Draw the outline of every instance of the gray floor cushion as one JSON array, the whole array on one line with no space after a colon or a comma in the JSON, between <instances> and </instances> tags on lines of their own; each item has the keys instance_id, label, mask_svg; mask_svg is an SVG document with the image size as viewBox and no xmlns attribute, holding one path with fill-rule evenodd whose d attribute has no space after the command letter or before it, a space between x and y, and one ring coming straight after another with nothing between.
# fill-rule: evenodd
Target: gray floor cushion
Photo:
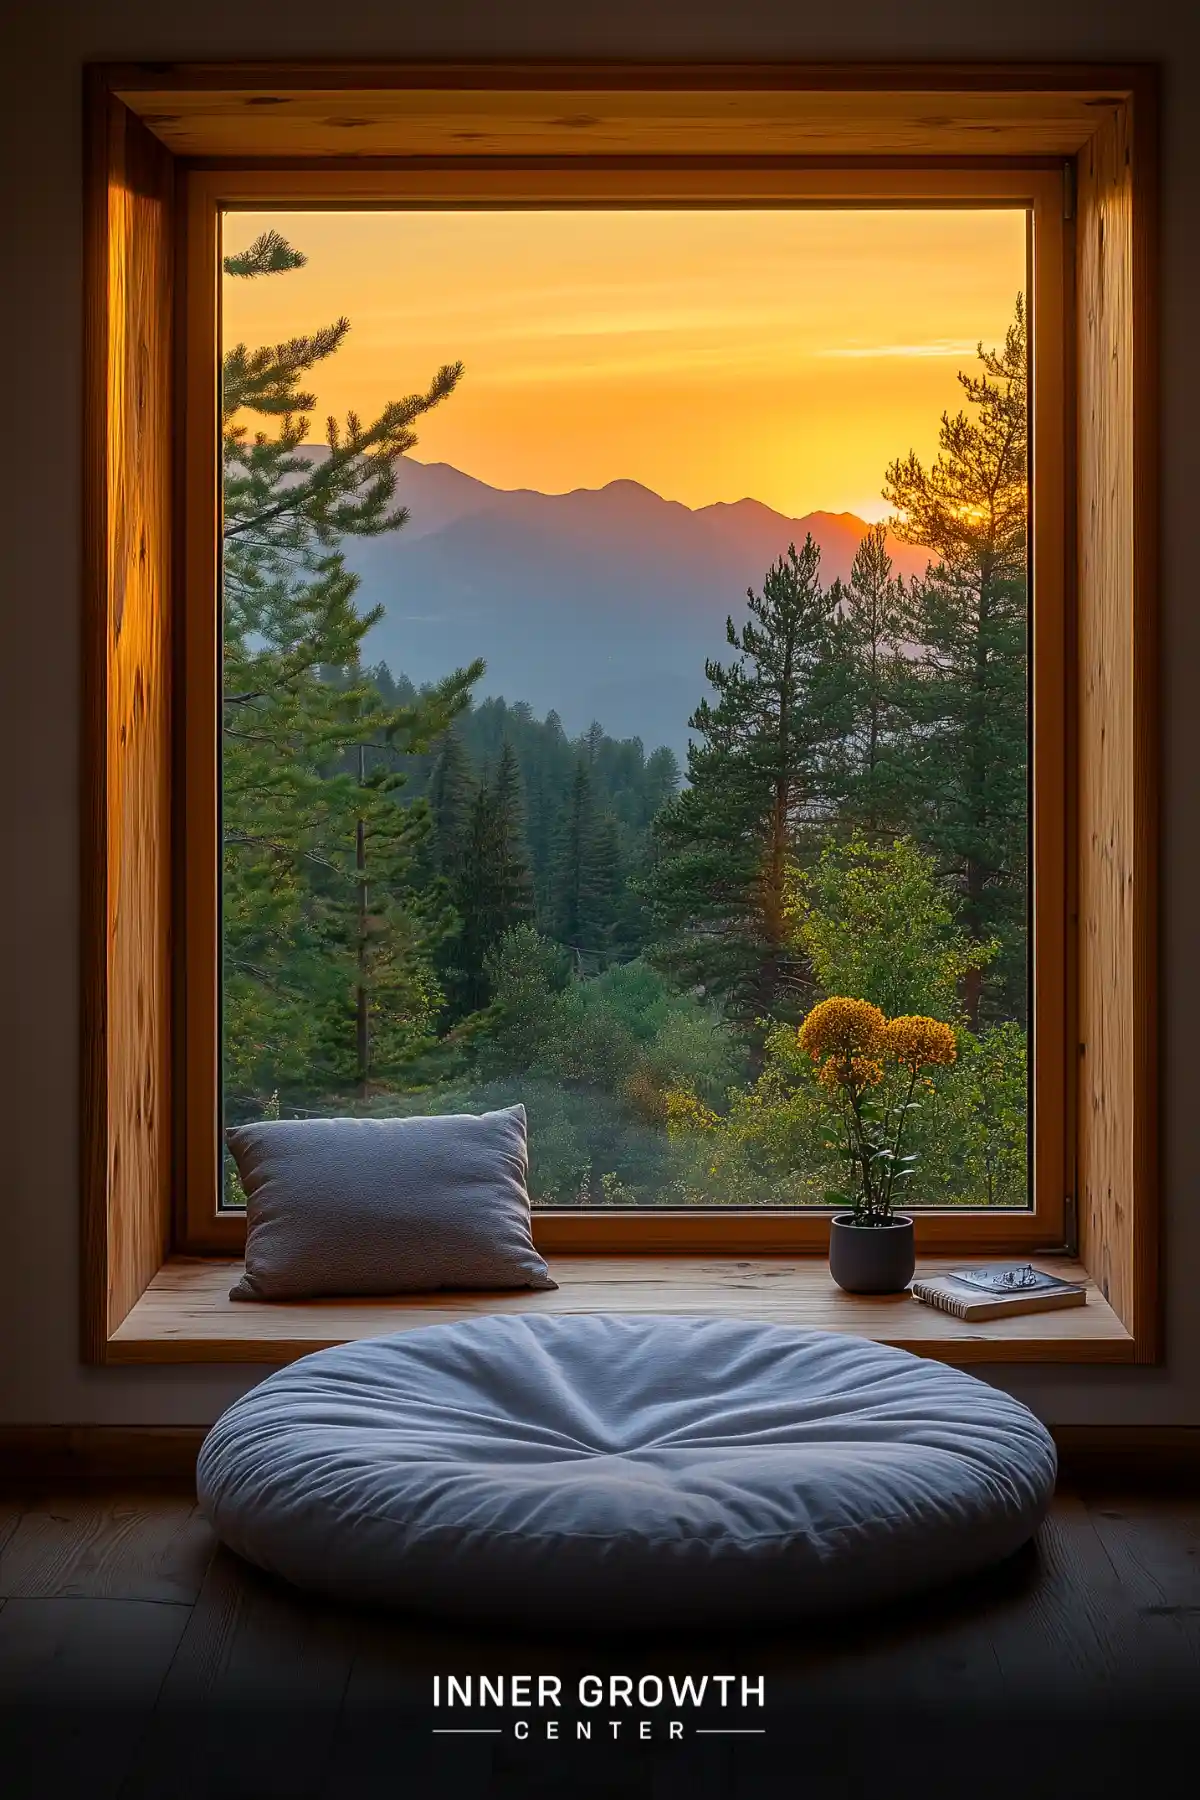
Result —
<instances>
[{"instance_id":1,"label":"gray floor cushion","mask_svg":"<svg viewBox=\"0 0 1200 1800\"><path fill-rule=\"evenodd\" d=\"M961 1372L864 1339L721 1319L622 1315L497 1315L342 1346L309 1356L273 1375L234 1404L209 1432L199 1459L199 1499L222 1541L244 1557L294 1583L354 1602L538 1626L644 1625L799 1618L904 1595L977 1569L1016 1550L1035 1532L1055 1485L1055 1452L1049 1433L1021 1403Z\"/></svg>"}]
</instances>

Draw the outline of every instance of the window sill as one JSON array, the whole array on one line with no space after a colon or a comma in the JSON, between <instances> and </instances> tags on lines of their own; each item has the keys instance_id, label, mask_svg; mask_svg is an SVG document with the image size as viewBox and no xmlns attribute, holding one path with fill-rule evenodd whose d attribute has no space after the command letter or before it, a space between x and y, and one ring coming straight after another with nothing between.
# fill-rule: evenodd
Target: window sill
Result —
<instances>
[{"instance_id":1,"label":"window sill","mask_svg":"<svg viewBox=\"0 0 1200 1800\"><path fill-rule=\"evenodd\" d=\"M954 1364L998 1362L1119 1363L1135 1360L1135 1342L1080 1264L1063 1258L1038 1257L1039 1265L1068 1279L1089 1281L1086 1306L968 1325L906 1296L849 1296L835 1287L823 1258L600 1255L555 1258L551 1267L560 1287L552 1292L456 1293L284 1303L231 1302L227 1294L242 1265L228 1258L173 1258L166 1263L106 1344L105 1362L117 1364L218 1363L284 1364L308 1353L347 1341L496 1313L535 1311L708 1314L856 1334ZM962 1264L962 1257L921 1258L918 1272L930 1275Z\"/></svg>"}]
</instances>

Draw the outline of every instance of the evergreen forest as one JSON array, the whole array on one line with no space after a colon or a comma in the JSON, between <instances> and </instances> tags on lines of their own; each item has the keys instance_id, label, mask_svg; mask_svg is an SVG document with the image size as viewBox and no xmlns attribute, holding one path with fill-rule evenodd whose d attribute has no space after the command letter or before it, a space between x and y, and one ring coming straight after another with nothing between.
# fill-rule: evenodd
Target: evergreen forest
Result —
<instances>
[{"instance_id":1,"label":"evergreen forest","mask_svg":"<svg viewBox=\"0 0 1200 1800\"><path fill-rule=\"evenodd\" d=\"M348 1113L404 1115L526 1105L534 1203L562 1206L820 1206L837 1168L828 1094L797 1042L797 1024L819 998L843 994L952 1025L958 1057L923 1081L912 1146L920 1154L920 1205L1027 1204L1027 364L1024 304L1018 296L1007 338L960 374L960 410L942 416L938 454L929 464L902 450L881 475L893 534L929 552L923 580L895 575L883 524L867 530L847 580L824 580L816 543L786 544L746 595L731 594L727 638L697 675L686 768L670 749L607 735L600 720L576 737L514 696L487 696L484 664L469 660L431 687L365 657L364 642L381 613L363 605L342 548L350 539L405 530L401 463L431 409L453 406L464 369L449 364L372 419L328 420L319 457L310 448L311 380L351 329L345 317L285 343L223 351L223 1071L226 1121ZM303 253L272 230L224 265L231 280L284 280Z\"/></svg>"}]
</instances>

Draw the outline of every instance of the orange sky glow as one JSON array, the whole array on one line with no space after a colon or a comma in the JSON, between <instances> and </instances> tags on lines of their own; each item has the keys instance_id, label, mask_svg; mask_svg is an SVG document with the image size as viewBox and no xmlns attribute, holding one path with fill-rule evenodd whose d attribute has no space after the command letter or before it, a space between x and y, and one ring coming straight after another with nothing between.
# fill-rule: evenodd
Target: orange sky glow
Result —
<instances>
[{"instance_id":1,"label":"orange sky glow","mask_svg":"<svg viewBox=\"0 0 1200 1800\"><path fill-rule=\"evenodd\" d=\"M259 345L307 332L345 313L353 327L341 351L313 376L318 399L311 436L321 438L326 413L374 415L387 401L424 386L439 364L462 359L467 370L456 394L419 423L418 459L446 462L497 487L562 492L628 477L691 507L752 496L793 517L820 508L879 519L888 513L880 491L887 462L911 448L932 459L941 412L960 406L956 372L974 363L976 342L1000 344L1026 279L1026 215L1019 210L905 211L471 211L231 213L225 217L224 251L241 250L270 224L309 257L307 267L272 277L223 281L223 342Z\"/></svg>"}]
</instances>

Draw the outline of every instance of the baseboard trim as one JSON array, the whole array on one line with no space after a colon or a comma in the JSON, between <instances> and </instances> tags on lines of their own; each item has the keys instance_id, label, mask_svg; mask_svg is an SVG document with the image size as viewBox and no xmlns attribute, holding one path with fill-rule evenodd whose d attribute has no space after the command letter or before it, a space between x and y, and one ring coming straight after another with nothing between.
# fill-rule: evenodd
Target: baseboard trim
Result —
<instances>
[{"instance_id":1,"label":"baseboard trim","mask_svg":"<svg viewBox=\"0 0 1200 1800\"><path fill-rule=\"evenodd\" d=\"M0 1426L0 1483L23 1486L55 1481L82 1482L157 1480L194 1482L197 1455L208 1427L76 1425Z\"/></svg>"},{"instance_id":2,"label":"baseboard trim","mask_svg":"<svg viewBox=\"0 0 1200 1800\"><path fill-rule=\"evenodd\" d=\"M1200 1426L1122 1426L1069 1425L1051 1427L1059 1453L1061 1471L1067 1478L1117 1480L1137 1486L1180 1480L1200 1481Z\"/></svg>"},{"instance_id":3,"label":"baseboard trim","mask_svg":"<svg viewBox=\"0 0 1200 1800\"><path fill-rule=\"evenodd\" d=\"M203 1426L136 1426L58 1425L50 1426L0 1426L0 1484L25 1486L53 1481L96 1482L152 1480L193 1482L198 1451L208 1428ZM1200 1481L1200 1426L1077 1426L1053 1426L1063 1477L1117 1480L1139 1486L1179 1480Z\"/></svg>"}]
</instances>

